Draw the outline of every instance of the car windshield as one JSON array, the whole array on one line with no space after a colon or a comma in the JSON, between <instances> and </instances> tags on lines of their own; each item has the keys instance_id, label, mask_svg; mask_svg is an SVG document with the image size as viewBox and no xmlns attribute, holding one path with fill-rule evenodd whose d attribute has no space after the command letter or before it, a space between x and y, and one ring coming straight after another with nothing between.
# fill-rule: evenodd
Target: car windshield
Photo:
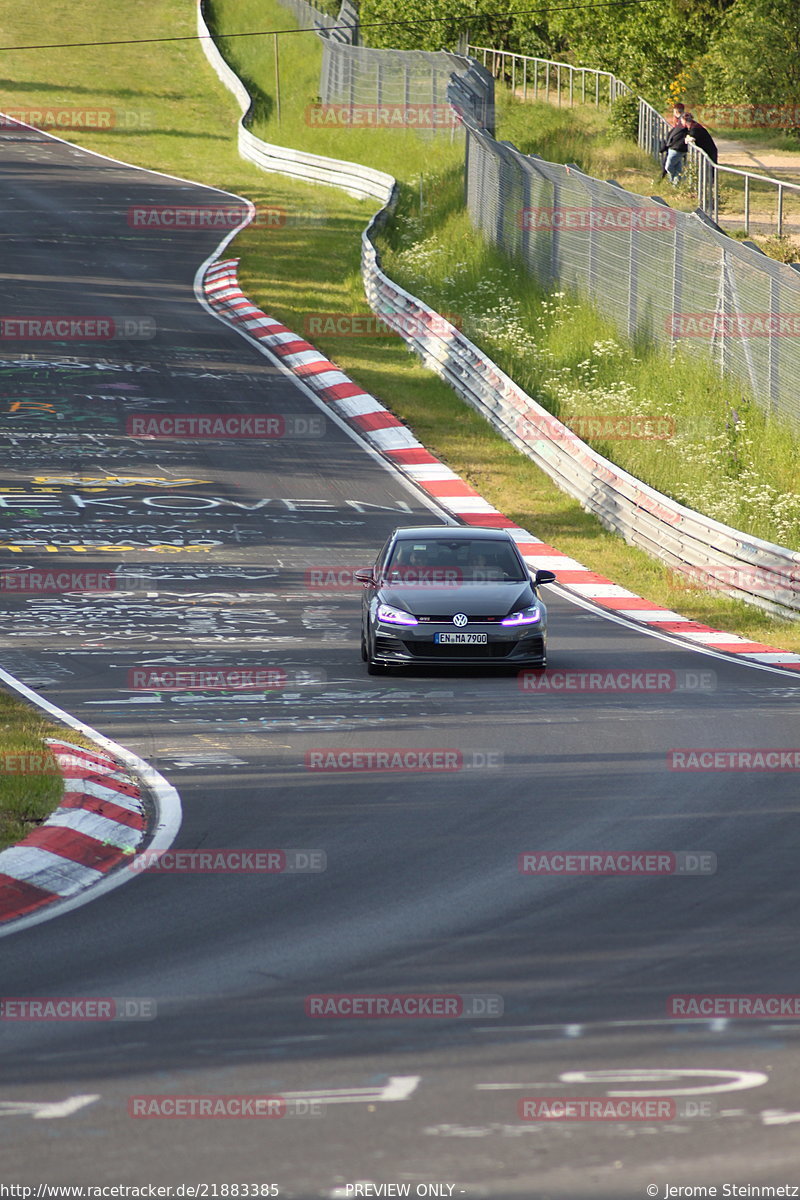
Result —
<instances>
[{"instance_id":1,"label":"car windshield","mask_svg":"<svg viewBox=\"0 0 800 1200\"><path fill-rule=\"evenodd\" d=\"M525 578L521 565L511 546L504 541L463 537L451 539L404 539L396 542L385 570L386 580L391 583L422 583L429 582L473 583L522 582Z\"/></svg>"}]
</instances>

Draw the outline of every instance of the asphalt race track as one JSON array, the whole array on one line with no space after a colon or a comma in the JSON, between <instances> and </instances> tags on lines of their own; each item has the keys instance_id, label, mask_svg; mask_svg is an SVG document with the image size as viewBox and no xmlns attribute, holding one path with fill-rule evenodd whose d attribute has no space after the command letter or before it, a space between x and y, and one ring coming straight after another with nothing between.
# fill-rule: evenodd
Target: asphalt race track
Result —
<instances>
[{"instance_id":1,"label":"asphalt race track","mask_svg":"<svg viewBox=\"0 0 800 1200\"><path fill-rule=\"evenodd\" d=\"M800 1184L797 1020L676 1020L667 1012L670 995L793 994L798 989L797 898L798 789L796 772L670 771L669 749L796 746L798 677L699 653L602 617L550 590L550 671L672 671L679 686L652 693L521 691L514 677L456 670L368 678L358 655L358 589L317 585L313 569L368 566L391 527L442 519L263 355L197 304L192 279L220 240L218 232L132 228L130 206L232 203L219 193L111 163L40 135L16 132L1 143L3 220L0 236L3 311L14 317L129 318L115 340L0 340L0 570L113 571L115 591L4 593L0 664L47 698L143 756L179 788L185 814L176 847L315 850L326 870L265 874L147 872L81 908L0 939L2 997L119 997L155 1003L155 1018L118 1021L0 1021L0 1171L3 1183L278 1185L282 1197L350 1196L354 1182L410 1186L412 1196L645 1197L647 1185ZM623 877L522 875L520 853L560 851L701 851L717 856L715 874ZM466 996L467 1015L412 1019L307 1016L306 997L334 993ZM162 1119L128 1116L132 1096L282 1096L288 1107L282 1119ZM279 414L286 437L138 439L127 432L135 416ZM519 1119L521 1098L609 1098L620 1092L670 1101L668 1120ZM458 771L310 769L327 748L461 751ZM155 687L158 671L217 672L269 669L284 686L268 689Z\"/></svg>"}]
</instances>

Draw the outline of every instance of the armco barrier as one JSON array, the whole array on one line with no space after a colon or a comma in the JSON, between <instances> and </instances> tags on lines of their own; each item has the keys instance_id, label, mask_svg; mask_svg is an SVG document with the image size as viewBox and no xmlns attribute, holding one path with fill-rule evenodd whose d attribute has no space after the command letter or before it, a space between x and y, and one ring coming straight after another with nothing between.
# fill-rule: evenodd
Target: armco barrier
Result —
<instances>
[{"instance_id":1,"label":"armco barrier","mask_svg":"<svg viewBox=\"0 0 800 1200\"><path fill-rule=\"evenodd\" d=\"M362 236L362 274L368 302L422 359L423 363L451 385L462 398L489 420L490 424L533 461L601 523L677 571L691 576L699 571L724 581L718 590L774 613L796 618L800 615L800 553L750 536L687 509L633 477L597 453L518 386L458 330L428 306L389 279L382 270L373 235L387 215L387 205L396 184L392 177L359 165L303 154L300 158L327 165L332 174L346 166L348 182L337 185L353 191L359 178L364 179L363 195L373 195L374 177L378 175L385 181L380 198L385 206L373 217ZM280 156L300 153L262 143L240 126L240 150L244 133L253 142L250 160L261 166L261 157L275 164L265 168L293 175L295 163ZM250 100L239 81L210 42L203 45L221 80L236 94L245 112ZM334 183L332 176L318 182ZM199 12L200 29L206 29Z\"/></svg>"},{"instance_id":2,"label":"armco barrier","mask_svg":"<svg viewBox=\"0 0 800 1200\"><path fill-rule=\"evenodd\" d=\"M373 198L386 205L391 197L395 182L392 176L356 163L320 156L267 143L256 137L245 127L244 120L251 107L251 98L241 81L224 61L212 39L204 18L202 0L198 0L197 13L197 25L200 42L207 59L221 81L236 97L242 113L238 126L238 147L240 155L264 171L278 173L309 182L335 186L360 199Z\"/></svg>"},{"instance_id":3,"label":"armco barrier","mask_svg":"<svg viewBox=\"0 0 800 1200\"><path fill-rule=\"evenodd\" d=\"M382 270L372 234L385 216L379 212L362 235L362 273L369 306L402 336L425 364L447 382L498 430L607 527L683 574L700 573L729 582L719 589L774 613L797 617L800 613L800 553L749 536L688 509L646 485L600 455L528 395L462 333L418 299L388 278Z\"/></svg>"}]
</instances>

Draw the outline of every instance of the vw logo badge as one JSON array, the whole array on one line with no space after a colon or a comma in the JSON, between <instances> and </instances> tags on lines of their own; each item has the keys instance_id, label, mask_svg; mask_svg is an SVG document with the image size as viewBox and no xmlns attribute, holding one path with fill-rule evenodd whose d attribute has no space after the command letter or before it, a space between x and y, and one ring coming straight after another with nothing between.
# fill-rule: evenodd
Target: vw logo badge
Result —
<instances>
[{"instance_id":1,"label":"vw logo badge","mask_svg":"<svg viewBox=\"0 0 800 1200\"><path fill-rule=\"evenodd\" d=\"M463 613L458 613L453 616L453 624L457 627L461 628L467 625L468 621L467 615Z\"/></svg>"}]
</instances>

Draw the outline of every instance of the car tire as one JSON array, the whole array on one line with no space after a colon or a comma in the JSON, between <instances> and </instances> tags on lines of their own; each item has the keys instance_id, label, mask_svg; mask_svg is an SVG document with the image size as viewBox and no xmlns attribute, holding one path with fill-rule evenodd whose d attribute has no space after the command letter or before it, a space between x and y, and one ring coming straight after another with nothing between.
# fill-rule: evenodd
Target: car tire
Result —
<instances>
[{"instance_id":1,"label":"car tire","mask_svg":"<svg viewBox=\"0 0 800 1200\"><path fill-rule=\"evenodd\" d=\"M362 624L360 647L361 658L363 662L368 662L368 656L366 640L364 630Z\"/></svg>"}]
</instances>

